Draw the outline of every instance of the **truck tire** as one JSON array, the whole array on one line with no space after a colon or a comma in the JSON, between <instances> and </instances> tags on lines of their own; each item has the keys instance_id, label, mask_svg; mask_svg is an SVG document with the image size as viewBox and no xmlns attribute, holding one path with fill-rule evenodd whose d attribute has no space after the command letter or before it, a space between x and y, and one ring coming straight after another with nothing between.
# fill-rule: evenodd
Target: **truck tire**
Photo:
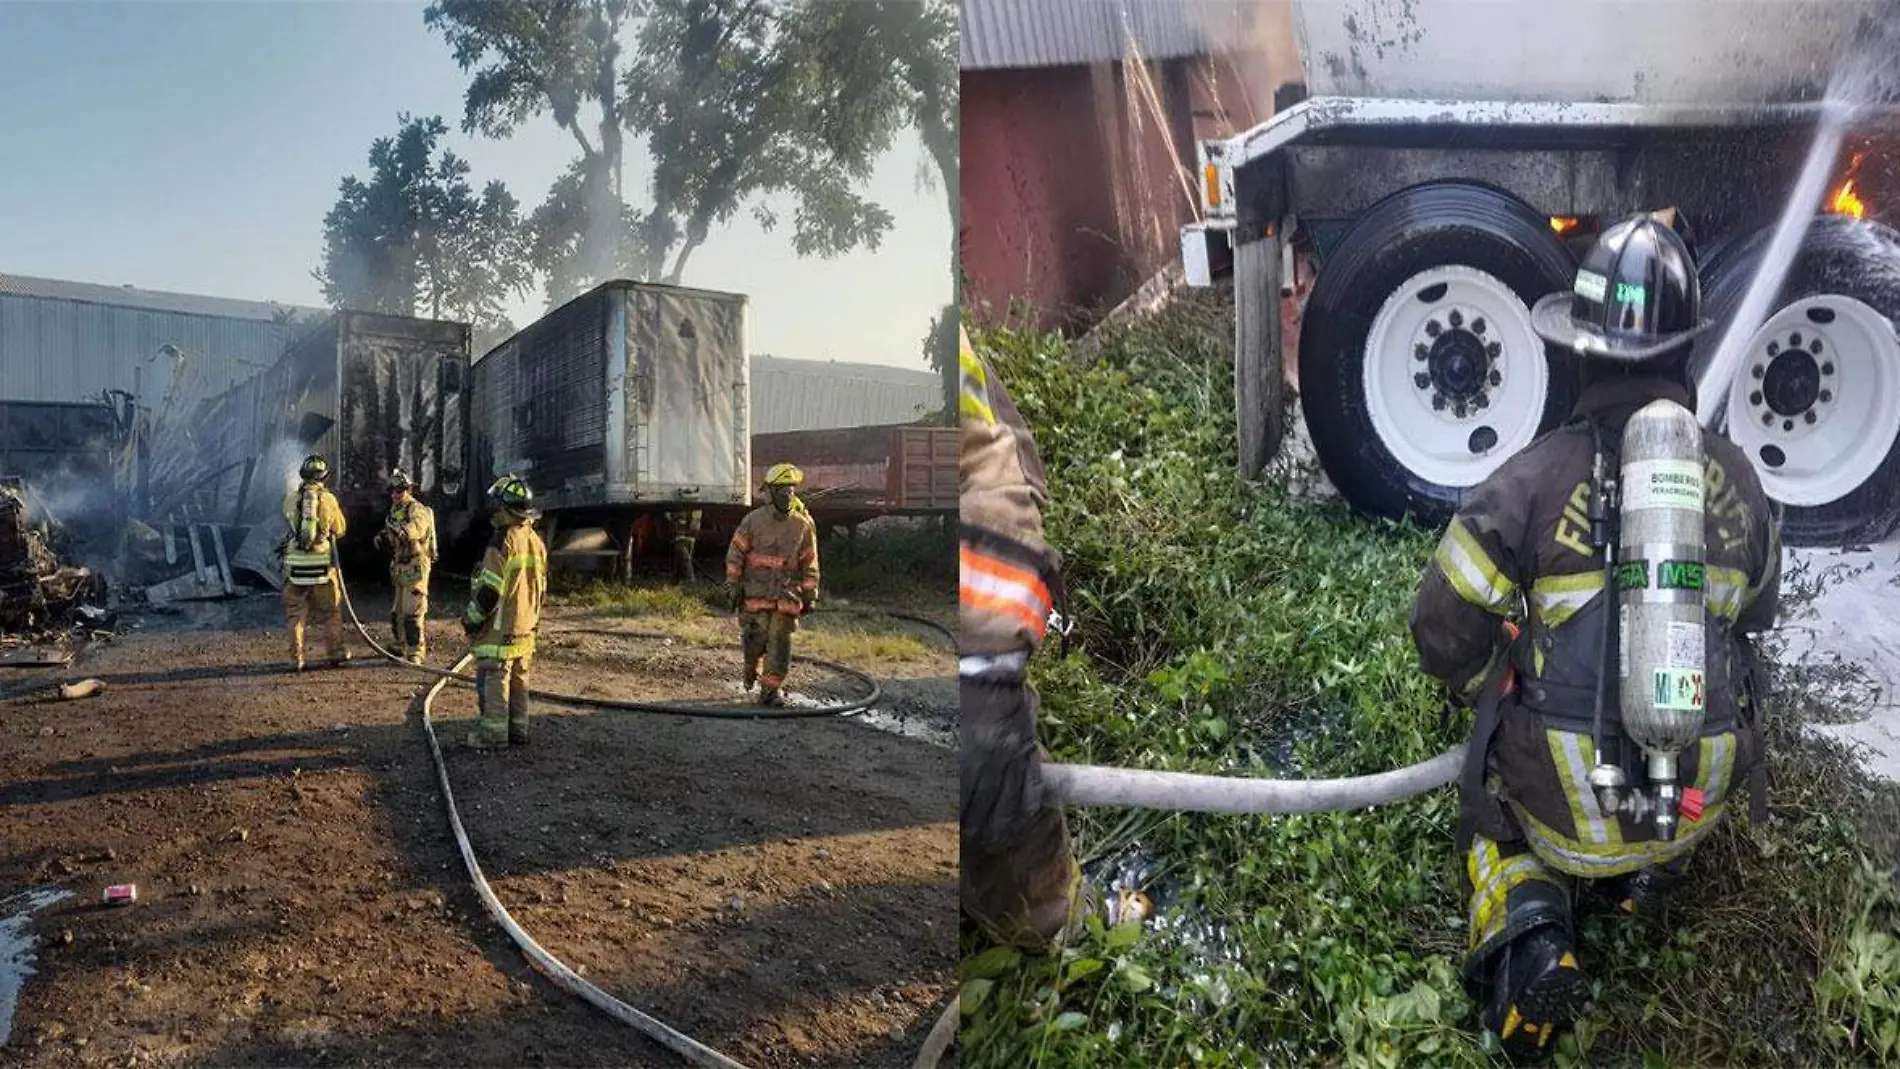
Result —
<instances>
[{"instance_id":1,"label":"truck tire","mask_svg":"<svg viewBox=\"0 0 1900 1069\"><path fill-rule=\"evenodd\" d=\"M1346 501L1361 512L1438 526L1448 521L1465 495L1509 457L1568 415L1579 385L1575 355L1546 345L1530 326L1529 306L1542 296L1571 286L1575 262L1542 215L1508 193L1475 184L1435 183L1403 189L1376 204L1355 224L1321 270L1302 315L1299 358L1302 409L1321 464Z\"/></svg>"},{"instance_id":2,"label":"truck tire","mask_svg":"<svg viewBox=\"0 0 1900 1069\"><path fill-rule=\"evenodd\" d=\"M1900 234L1878 223L1828 215L1815 220L1771 307L1773 311L1743 349L1744 357L1727 389L1727 435L1751 458L1769 497L1783 505L1782 538L1790 546L1837 546L1878 541L1900 525L1900 342L1892 322L1900 313ZM1707 369L1763 258L1773 230L1765 227L1732 246L1704 272L1704 313L1716 323L1697 346L1696 370Z\"/></svg>"}]
</instances>

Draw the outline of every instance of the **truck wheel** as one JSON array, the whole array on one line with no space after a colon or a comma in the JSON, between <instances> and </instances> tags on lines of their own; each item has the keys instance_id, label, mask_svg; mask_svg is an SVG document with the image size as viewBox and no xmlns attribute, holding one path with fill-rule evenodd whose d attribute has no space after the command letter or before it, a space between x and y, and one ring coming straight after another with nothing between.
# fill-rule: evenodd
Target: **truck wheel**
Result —
<instances>
[{"instance_id":1,"label":"truck wheel","mask_svg":"<svg viewBox=\"0 0 1900 1069\"><path fill-rule=\"evenodd\" d=\"M1727 391L1727 435L1750 456L1768 496L1784 505L1783 541L1793 546L1835 546L1877 541L1900 525L1900 340L1891 321L1900 314L1900 234L1876 223L1831 216L1816 219L1771 308L1775 310L1743 348L1743 359ZM1758 231L1711 266L1704 283L1704 309L1717 325L1704 334L1696 362L1706 367L1753 278L1772 235L1772 228Z\"/></svg>"},{"instance_id":2,"label":"truck wheel","mask_svg":"<svg viewBox=\"0 0 1900 1069\"><path fill-rule=\"evenodd\" d=\"M1543 295L1570 287L1575 263L1544 217L1506 192L1469 184L1430 184L1400 191L1380 202L1357 222L1322 269L1303 313L1299 353L1302 408L1320 461L1346 500L1359 510L1387 518L1406 516L1435 526L1447 522L1467 491L1568 413L1576 395L1578 376L1575 355L1546 346L1532 328L1528 306Z\"/></svg>"}]
</instances>

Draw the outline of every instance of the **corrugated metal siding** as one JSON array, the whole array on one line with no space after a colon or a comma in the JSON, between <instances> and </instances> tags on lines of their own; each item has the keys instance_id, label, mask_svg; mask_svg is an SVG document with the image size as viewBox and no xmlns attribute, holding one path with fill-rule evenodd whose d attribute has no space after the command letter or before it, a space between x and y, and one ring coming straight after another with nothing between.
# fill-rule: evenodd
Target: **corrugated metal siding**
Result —
<instances>
[{"instance_id":1,"label":"corrugated metal siding","mask_svg":"<svg viewBox=\"0 0 1900 1069\"><path fill-rule=\"evenodd\" d=\"M941 411L943 404L942 378L932 373L876 365L793 360L754 355L751 364L752 434L762 434L908 423Z\"/></svg>"},{"instance_id":2,"label":"corrugated metal siding","mask_svg":"<svg viewBox=\"0 0 1900 1069\"><path fill-rule=\"evenodd\" d=\"M145 393L139 403L153 405L172 374L171 361L158 357L159 348L172 344L184 353L185 365L178 376L179 402L189 404L226 388L273 362L308 325L151 310L0 292L0 399L40 401L88 401L109 388Z\"/></svg>"},{"instance_id":3,"label":"corrugated metal siding","mask_svg":"<svg viewBox=\"0 0 1900 1069\"><path fill-rule=\"evenodd\" d=\"M1061 66L1123 60L1129 35L1145 60L1199 55L1243 43L1253 4L1236 0L1063 0L961 0L960 69L967 70Z\"/></svg>"},{"instance_id":4,"label":"corrugated metal siding","mask_svg":"<svg viewBox=\"0 0 1900 1069\"><path fill-rule=\"evenodd\" d=\"M0 273L0 293L48 298L177 313L269 321L284 311L321 318L329 313L327 309L142 289L129 286L114 287L99 284Z\"/></svg>"}]
</instances>

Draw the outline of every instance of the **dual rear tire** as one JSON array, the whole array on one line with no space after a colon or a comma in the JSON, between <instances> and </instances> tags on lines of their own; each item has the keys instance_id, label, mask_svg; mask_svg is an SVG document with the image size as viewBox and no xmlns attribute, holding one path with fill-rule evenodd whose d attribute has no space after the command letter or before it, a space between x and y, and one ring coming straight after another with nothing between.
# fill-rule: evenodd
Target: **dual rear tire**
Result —
<instances>
[{"instance_id":1,"label":"dual rear tire","mask_svg":"<svg viewBox=\"0 0 1900 1069\"><path fill-rule=\"evenodd\" d=\"M1302 409L1320 461L1346 501L1363 513L1435 526L1446 523L1468 493L1510 456L1566 418L1578 394L1579 366L1574 353L1544 344L1530 327L1529 306L1546 294L1570 288L1576 263L1542 216L1507 192L1472 184L1434 183L1396 192L1362 215L1327 260L1302 313L1299 359ZM1879 540L1900 525L1900 344L1891 321L1900 316L1900 236L1880 224L1827 216L1816 220L1728 390L1727 433L1751 458L1770 497L1784 505L1783 538L1788 545L1838 545ZM1716 322L1698 344L1697 369L1708 366L1760 263L1770 236L1765 230L1728 243L1703 266L1704 312Z\"/></svg>"}]
</instances>

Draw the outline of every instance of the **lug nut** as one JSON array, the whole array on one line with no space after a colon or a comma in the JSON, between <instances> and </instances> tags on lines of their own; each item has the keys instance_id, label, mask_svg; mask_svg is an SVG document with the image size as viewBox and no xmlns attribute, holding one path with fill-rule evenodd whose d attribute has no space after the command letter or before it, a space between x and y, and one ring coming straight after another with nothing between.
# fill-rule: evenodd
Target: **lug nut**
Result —
<instances>
[{"instance_id":1,"label":"lug nut","mask_svg":"<svg viewBox=\"0 0 1900 1069\"><path fill-rule=\"evenodd\" d=\"M1774 420L1774 416L1772 412L1762 413L1762 421L1765 426L1772 426Z\"/></svg>"},{"instance_id":2,"label":"lug nut","mask_svg":"<svg viewBox=\"0 0 1900 1069\"><path fill-rule=\"evenodd\" d=\"M1494 341L1487 344L1485 350L1487 357L1494 360L1500 356L1501 352L1501 344Z\"/></svg>"},{"instance_id":3,"label":"lug nut","mask_svg":"<svg viewBox=\"0 0 1900 1069\"><path fill-rule=\"evenodd\" d=\"M1421 390L1428 389L1431 384L1430 376L1425 373L1421 372L1414 375L1413 379L1415 386Z\"/></svg>"},{"instance_id":4,"label":"lug nut","mask_svg":"<svg viewBox=\"0 0 1900 1069\"><path fill-rule=\"evenodd\" d=\"M1431 351L1425 343L1420 343L1415 346L1415 358L1419 360L1427 360Z\"/></svg>"},{"instance_id":5,"label":"lug nut","mask_svg":"<svg viewBox=\"0 0 1900 1069\"><path fill-rule=\"evenodd\" d=\"M1436 318L1428 321L1425 328L1426 332L1429 337L1436 338L1440 335L1442 328Z\"/></svg>"},{"instance_id":6,"label":"lug nut","mask_svg":"<svg viewBox=\"0 0 1900 1069\"><path fill-rule=\"evenodd\" d=\"M1804 420L1806 424L1813 425L1817 420L1817 415L1814 411L1810 410L1804 414Z\"/></svg>"},{"instance_id":7,"label":"lug nut","mask_svg":"<svg viewBox=\"0 0 1900 1069\"><path fill-rule=\"evenodd\" d=\"M1472 331L1477 334L1481 335L1485 333L1486 329L1486 322L1484 318L1478 317L1472 321Z\"/></svg>"},{"instance_id":8,"label":"lug nut","mask_svg":"<svg viewBox=\"0 0 1900 1069\"><path fill-rule=\"evenodd\" d=\"M1833 395L1830 390L1822 389L1819 394L1819 400L1823 403L1830 403L1833 399Z\"/></svg>"},{"instance_id":9,"label":"lug nut","mask_svg":"<svg viewBox=\"0 0 1900 1069\"><path fill-rule=\"evenodd\" d=\"M1489 402L1487 393L1480 391L1473 399L1472 404L1478 409L1483 409L1487 408Z\"/></svg>"},{"instance_id":10,"label":"lug nut","mask_svg":"<svg viewBox=\"0 0 1900 1069\"><path fill-rule=\"evenodd\" d=\"M1763 402L1763 394L1759 391L1753 391L1749 397L1749 404L1752 406L1760 406Z\"/></svg>"},{"instance_id":11,"label":"lug nut","mask_svg":"<svg viewBox=\"0 0 1900 1069\"><path fill-rule=\"evenodd\" d=\"M1466 418L1468 411L1465 403L1460 402L1455 405L1453 410L1456 418L1461 419Z\"/></svg>"},{"instance_id":12,"label":"lug nut","mask_svg":"<svg viewBox=\"0 0 1900 1069\"><path fill-rule=\"evenodd\" d=\"M1487 377L1488 384L1494 387L1501 385L1501 373L1496 370L1492 370Z\"/></svg>"},{"instance_id":13,"label":"lug nut","mask_svg":"<svg viewBox=\"0 0 1900 1069\"><path fill-rule=\"evenodd\" d=\"M1817 337L1812 340L1809 346L1809 351L1817 356L1823 352L1823 340Z\"/></svg>"},{"instance_id":14,"label":"lug nut","mask_svg":"<svg viewBox=\"0 0 1900 1069\"><path fill-rule=\"evenodd\" d=\"M1778 342L1770 341L1767 346L1767 353L1770 357L1777 355L1780 351L1780 346Z\"/></svg>"},{"instance_id":15,"label":"lug nut","mask_svg":"<svg viewBox=\"0 0 1900 1069\"><path fill-rule=\"evenodd\" d=\"M1824 362L1821 367L1821 374L1829 376L1835 374L1835 367L1832 362Z\"/></svg>"},{"instance_id":16,"label":"lug nut","mask_svg":"<svg viewBox=\"0 0 1900 1069\"><path fill-rule=\"evenodd\" d=\"M1765 375L1765 368L1759 364L1752 367L1752 374L1755 379L1762 379Z\"/></svg>"},{"instance_id":17,"label":"lug nut","mask_svg":"<svg viewBox=\"0 0 1900 1069\"><path fill-rule=\"evenodd\" d=\"M1435 411L1443 411L1447 405L1446 397L1441 393L1434 393L1432 400L1432 404Z\"/></svg>"},{"instance_id":18,"label":"lug nut","mask_svg":"<svg viewBox=\"0 0 1900 1069\"><path fill-rule=\"evenodd\" d=\"M1450 311L1448 318L1452 328L1460 328L1463 324L1463 318L1461 312L1457 310Z\"/></svg>"},{"instance_id":19,"label":"lug nut","mask_svg":"<svg viewBox=\"0 0 1900 1069\"><path fill-rule=\"evenodd\" d=\"M1799 332L1791 333L1790 340L1790 346L1794 348L1799 348L1803 345L1802 336Z\"/></svg>"}]
</instances>

